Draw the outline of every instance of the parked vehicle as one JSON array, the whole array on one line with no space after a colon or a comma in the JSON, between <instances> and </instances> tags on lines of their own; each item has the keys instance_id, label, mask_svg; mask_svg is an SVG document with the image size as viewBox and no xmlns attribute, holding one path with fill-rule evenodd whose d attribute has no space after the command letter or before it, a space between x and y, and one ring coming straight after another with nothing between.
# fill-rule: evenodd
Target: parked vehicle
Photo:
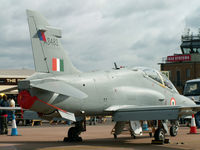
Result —
<instances>
[{"instance_id":1,"label":"parked vehicle","mask_svg":"<svg viewBox=\"0 0 200 150\"><path fill-rule=\"evenodd\" d=\"M200 105L200 79L194 79L192 80L188 80L185 85L184 88L184 90L183 95L188 97L193 100L196 104ZM200 112L198 112L197 114L196 112L195 118L197 127L200 128Z\"/></svg>"}]
</instances>

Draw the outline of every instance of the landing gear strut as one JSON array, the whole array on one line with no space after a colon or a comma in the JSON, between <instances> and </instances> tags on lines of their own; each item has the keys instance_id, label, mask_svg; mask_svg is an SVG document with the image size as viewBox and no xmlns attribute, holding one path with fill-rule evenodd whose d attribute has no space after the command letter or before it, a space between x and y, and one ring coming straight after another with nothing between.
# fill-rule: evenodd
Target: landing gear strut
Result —
<instances>
[{"instance_id":1,"label":"landing gear strut","mask_svg":"<svg viewBox=\"0 0 200 150\"><path fill-rule=\"evenodd\" d=\"M179 122L177 121L171 121L172 126L170 128L170 135L172 136L176 136L178 132L179 126Z\"/></svg>"},{"instance_id":2,"label":"landing gear strut","mask_svg":"<svg viewBox=\"0 0 200 150\"><path fill-rule=\"evenodd\" d=\"M65 137L63 141L66 142L82 142L82 138L78 135L82 134L80 133L86 131L86 123L85 119L80 121L79 121L75 123L75 127L71 127L68 131L68 137Z\"/></svg>"},{"instance_id":3,"label":"landing gear strut","mask_svg":"<svg viewBox=\"0 0 200 150\"><path fill-rule=\"evenodd\" d=\"M165 134L168 133L168 128L166 124L166 121L164 121L158 120L158 127L155 132L154 137L155 138L154 142L157 141L161 142L162 143L166 142L165 141Z\"/></svg>"}]
</instances>

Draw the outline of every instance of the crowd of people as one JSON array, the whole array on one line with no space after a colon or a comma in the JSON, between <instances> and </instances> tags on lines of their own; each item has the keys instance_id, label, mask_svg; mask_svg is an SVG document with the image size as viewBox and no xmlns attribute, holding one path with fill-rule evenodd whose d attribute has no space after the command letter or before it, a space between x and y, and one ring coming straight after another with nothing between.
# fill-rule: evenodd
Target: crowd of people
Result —
<instances>
[{"instance_id":1,"label":"crowd of people","mask_svg":"<svg viewBox=\"0 0 200 150\"><path fill-rule=\"evenodd\" d=\"M13 111L11 112L7 110L1 109L0 110L0 134L8 134L8 120L7 120L9 112L10 113L14 113ZM3 93L0 93L0 107L15 107L15 102L13 99L9 99L6 97L8 96Z\"/></svg>"}]
</instances>

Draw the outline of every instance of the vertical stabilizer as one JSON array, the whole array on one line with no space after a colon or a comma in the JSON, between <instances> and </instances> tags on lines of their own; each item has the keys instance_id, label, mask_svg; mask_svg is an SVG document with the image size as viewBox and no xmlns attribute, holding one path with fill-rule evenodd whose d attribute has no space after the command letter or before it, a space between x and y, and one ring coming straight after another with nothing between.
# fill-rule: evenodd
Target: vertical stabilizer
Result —
<instances>
[{"instance_id":1,"label":"vertical stabilizer","mask_svg":"<svg viewBox=\"0 0 200 150\"><path fill-rule=\"evenodd\" d=\"M61 30L57 28L49 26L49 25L45 18L39 13L34 11L28 10L27 9L27 14L30 33L30 38L31 38L33 54L35 66L35 71L37 72L41 72L57 74L72 74L80 72L72 65L72 64L68 56L64 50L61 44L60 39L62 37L61 32Z\"/></svg>"}]
</instances>

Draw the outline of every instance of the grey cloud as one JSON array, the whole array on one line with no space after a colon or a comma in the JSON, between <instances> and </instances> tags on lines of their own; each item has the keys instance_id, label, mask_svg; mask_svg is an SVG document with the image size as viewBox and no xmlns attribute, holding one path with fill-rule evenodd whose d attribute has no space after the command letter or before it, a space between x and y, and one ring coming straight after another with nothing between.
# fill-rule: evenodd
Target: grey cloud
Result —
<instances>
[{"instance_id":1,"label":"grey cloud","mask_svg":"<svg viewBox=\"0 0 200 150\"><path fill-rule=\"evenodd\" d=\"M151 0L147 1L143 0L115 0L111 1L105 0L86 0L82 1L78 0L60 0L56 1L42 0L34 0L36 1L24 0L17 1L11 0L3 0L1 5L0 24L0 53L2 54L0 57L0 68L20 68L24 67L33 68L33 61L28 28L25 11L27 8L39 11L39 12L45 16L51 25L62 28L63 34L62 42L72 61L80 70L86 71L100 69L109 69L113 67L113 62L115 61L120 65L130 65L141 66L145 65L153 67L159 67L157 64L163 56L171 55L179 50L180 37L185 26L198 27L199 23L198 19L199 15L198 10L200 6L198 0L190 1L185 0L181 1L175 0L164 1L156 0Z\"/></svg>"},{"instance_id":2,"label":"grey cloud","mask_svg":"<svg viewBox=\"0 0 200 150\"><path fill-rule=\"evenodd\" d=\"M122 1L120 0L116 0L114 1L110 1L112 2L108 3L106 8L103 14L104 14L104 17L117 17L115 18L122 17L127 17L131 15L138 15L146 13L151 13L151 11L155 12L156 11L162 10L168 8L168 3L164 2L166 1L153 0L146 2L148 1L134 0L126 0Z\"/></svg>"},{"instance_id":3,"label":"grey cloud","mask_svg":"<svg viewBox=\"0 0 200 150\"><path fill-rule=\"evenodd\" d=\"M199 13L200 7L199 7L193 11L187 16L186 15L185 22L187 27L195 28L199 28L200 26L200 11Z\"/></svg>"}]
</instances>

